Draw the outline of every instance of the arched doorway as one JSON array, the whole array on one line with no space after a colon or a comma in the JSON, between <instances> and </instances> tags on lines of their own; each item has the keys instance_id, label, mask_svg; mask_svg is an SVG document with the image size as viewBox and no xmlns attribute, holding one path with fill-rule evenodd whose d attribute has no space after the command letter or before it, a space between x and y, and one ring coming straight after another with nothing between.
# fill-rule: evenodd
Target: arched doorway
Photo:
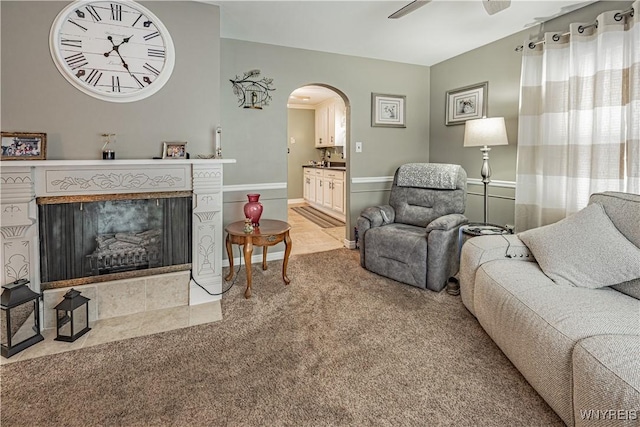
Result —
<instances>
[{"instance_id":1,"label":"arched doorway","mask_svg":"<svg viewBox=\"0 0 640 427\"><path fill-rule=\"evenodd\" d=\"M350 109L349 101L346 95L338 89L326 84L314 83L299 87L290 93L288 105L288 130L287 134L288 156L288 187L289 215L293 236L299 231L304 232L296 245L300 250L298 253L316 252L345 246L349 246L346 233L349 213L349 181ZM300 219L299 215L303 215L307 220L312 221L314 225ZM296 231L296 219L301 221Z\"/></svg>"}]
</instances>

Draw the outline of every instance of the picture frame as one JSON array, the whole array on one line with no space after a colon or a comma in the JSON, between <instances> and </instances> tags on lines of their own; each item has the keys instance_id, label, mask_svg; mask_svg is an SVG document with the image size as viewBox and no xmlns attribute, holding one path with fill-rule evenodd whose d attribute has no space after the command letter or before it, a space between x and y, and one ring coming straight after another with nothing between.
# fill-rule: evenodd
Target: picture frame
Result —
<instances>
[{"instance_id":1,"label":"picture frame","mask_svg":"<svg viewBox=\"0 0 640 427\"><path fill-rule=\"evenodd\" d=\"M446 94L446 104L445 125L449 126L463 124L468 120L479 119L487 116L487 111L488 81L447 91Z\"/></svg>"},{"instance_id":2,"label":"picture frame","mask_svg":"<svg viewBox=\"0 0 640 427\"><path fill-rule=\"evenodd\" d=\"M375 93L371 93L371 127L387 127L406 128L406 96L402 95L394 95Z\"/></svg>"},{"instance_id":3,"label":"picture frame","mask_svg":"<svg viewBox=\"0 0 640 427\"><path fill-rule=\"evenodd\" d=\"M9 132L1 131L1 151L0 160L46 160L46 143L47 137L46 133L28 132Z\"/></svg>"},{"instance_id":4,"label":"picture frame","mask_svg":"<svg viewBox=\"0 0 640 427\"><path fill-rule=\"evenodd\" d=\"M187 142L163 142L163 150L162 159L187 159L187 153L186 148Z\"/></svg>"}]
</instances>

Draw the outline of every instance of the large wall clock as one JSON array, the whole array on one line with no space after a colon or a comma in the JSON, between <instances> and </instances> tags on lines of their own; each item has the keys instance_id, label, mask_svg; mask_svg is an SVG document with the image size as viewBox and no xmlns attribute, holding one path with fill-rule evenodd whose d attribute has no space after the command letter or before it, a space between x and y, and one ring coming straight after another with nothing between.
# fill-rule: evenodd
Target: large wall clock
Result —
<instances>
[{"instance_id":1,"label":"large wall clock","mask_svg":"<svg viewBox=\"0 0 640 427\"><path fill-rule=\"evenodd\" d=\"M153 13L141 5L129 0L109 1L78 0L65 7L55 19L50 32L50 49L53 60L60 73L76 88L89 95L102 100L114 102L128 102L140 100L152 95L162 88L168 80L173 70L175 59L174 45L167 29Z\"/></svg>"}]
</instances>

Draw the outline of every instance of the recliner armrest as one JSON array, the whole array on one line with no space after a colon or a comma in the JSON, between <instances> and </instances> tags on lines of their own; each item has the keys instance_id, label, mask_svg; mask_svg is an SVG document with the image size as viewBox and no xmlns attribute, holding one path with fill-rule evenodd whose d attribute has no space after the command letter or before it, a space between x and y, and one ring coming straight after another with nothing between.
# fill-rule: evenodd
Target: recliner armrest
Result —
<instances>
[{"instance_id":1,"label":"recliner armrest","mask_svg":"<svg viewBox=\"0 0 640 427\"><path fill-rule=\"evenodd\" d=\"M389 205L384 205L380 206L375 206L366 208L361 212L360 216L368 220L371 228L381 226L386 224L393 223L395 219L395 212L393 208Z\"/></svg>"},{"instance_id":2,"label":"recliner armrest","mask_svg":"<svg viewBox=\"0 0 640 427\"><path fill-rule=\"evenodd\" d=\"M440 230L447 231L455 228L461 225L468 223L468 219L464 215L460 214L449 214L437 218L428 224L426 228L426 232L428 233L433 230Z\"/></svg>"}]
</instances>

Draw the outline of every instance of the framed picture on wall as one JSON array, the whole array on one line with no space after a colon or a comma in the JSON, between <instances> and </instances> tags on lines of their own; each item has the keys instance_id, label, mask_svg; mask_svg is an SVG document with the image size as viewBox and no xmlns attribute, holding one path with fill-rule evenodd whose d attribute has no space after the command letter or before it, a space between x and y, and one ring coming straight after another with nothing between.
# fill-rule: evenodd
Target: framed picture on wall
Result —
<instances>
[{"instance_id":1,"label":"framed picture on wall","mask_svg":"<svg viewBox=\"0 0 640 427\"><path fill-rule=\"evenodd\" d=\"M371 127L397 127L406 128L406 123L405 118L406 114L406 110L405 106L406 96L400 95L391 95L372 93L371 104L372 102L372 112Z\"/></svg>"},{"instance_id":2,"label":"framed picture on wall","mask_svg":"<svg viewBox=\"0 0 640 427\"><path fill-rule=\"evenodd\" d=\"M483 118L487 113L487 103L488 81L452 90L446 91L446 106L445 123L447 126L452 125L464 124L467 120Z\"/></svg>"},{"instance_id":3,"label":"framed picture on wall","mask_svg":"<svg viewBox=\"0 0 640 427\"><path fill-rule=\"evenodd\" d=\"M163 142L163 152L162 159L187 159L187 153L186 148L187 142Z\"/></svg>"},{"instance_id":4,"label":"framed picture on wall","mask_svg":"<svg viewBox=\"0 0 640 427\"><path fill-rule=\"evenodd\" d=\"M1 160L46 160L46 133L16 132L1 132L1 148L2 146Z\"/></svg>"}]
</instances>

